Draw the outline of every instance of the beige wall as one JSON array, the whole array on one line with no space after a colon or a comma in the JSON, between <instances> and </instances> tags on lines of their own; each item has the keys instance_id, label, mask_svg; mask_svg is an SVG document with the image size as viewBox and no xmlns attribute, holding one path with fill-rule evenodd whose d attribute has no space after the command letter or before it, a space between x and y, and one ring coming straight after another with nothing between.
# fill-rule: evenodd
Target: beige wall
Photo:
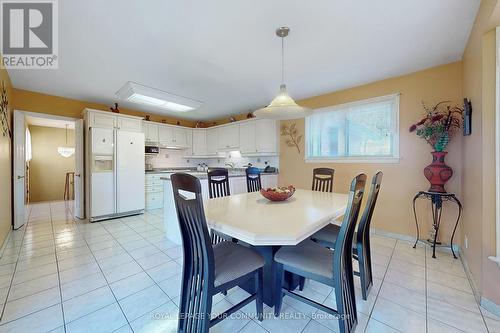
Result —
<instances>
[{"instance_id":1,"label":"beige wall","mask_svg":"<svg viewBox=\"0 0 500 333\"><path fill-rule=\"evenodd\" d=\"M57 200L63 200L64 195L65 179L66 172L70 172L74 171L75 163L74 155L67 158L61 156L57 151L57 147L66 145L65 140L65 129L59 128L36 126L29 126L32 140L32 159L30 162L30 202L50 201ZM68 146L74 146L74 130L68 130Z\"/></svg>"},{"instance_id":2,"label":"beige wall","mask_svg":"<svg viewBox=\"0 0 500 333\"><path fill-rule=\"evenodd\" d=\"M462 177L464 205L463 226L463 234L468 240L468 248L464 248L465 257L473 276L474 281L482 296L500 305L500 290L497 285L500 280L500 269L498 265L486 258L495 254L495 155L494 147L495 137L495 33L494 28L500 24L500 7L495 0L483 0L463 56L463 95L471 99L473 108L472 119L473 124L472 135L463 140L462 151L464 158L462 162Z\"/></svg>"},{"instance_id":3,"label":"beige wall","mask_svg":"<svg viewBox=\"0 0 500 333\"><path fill-rule=\"evenodd\" d=\"M319 96L300 101L301 105L318 108L400 92L400 162L396 164L345 164L331 163L313 164L304 162L304 140L302 143L300 156L295 148L286 147L283 136L281 142L280 169L280 185L293 184L300 188L310 188L312 169L316 167L330 167L335 169L335 191L347 192L350 181L357 173L365 172L370 177L379 170L383 170L384 176L377 209L374 214L373 227L391 232L414 236L415 230L411 201L414 195L420 190L427 190L429 185L423 174L423 168L431 162L431 147L413 133L408 133L408 128L423 116L421 100L430 104L445 100L449 100L459 105L461 101L461 63L458 62L403 76L389 79L346 90ZM460 134L450 144L446 161L454 170L454 175L447 185L448 191L460 194L461 165ZM427 231L430 221L427 206L419 205L422 218L423 234ZM451 223L445 223L441 235L447 238L451 230ZM300 132L304 134L304 119L288 122L296 122Z\"/></svg>"},{"instance_id":4,"label":"beige wall","mask_svg":"<svg viewBox=\"0 0 500 333\"><path fill-rule=\"evenodd\" d=\"M12 161L11 154L11 138L7 137L3 137L0 133L0 247L4 241L8 233L11 228L12 220L11 201L12 203L11 186L11 165ZM8 100L9 100L9 122L11 126L12 108L12 88L10 79L6 70L4 69L0 69L0 81L4 83L6 87Z\"/></svg>"}]
</instances>

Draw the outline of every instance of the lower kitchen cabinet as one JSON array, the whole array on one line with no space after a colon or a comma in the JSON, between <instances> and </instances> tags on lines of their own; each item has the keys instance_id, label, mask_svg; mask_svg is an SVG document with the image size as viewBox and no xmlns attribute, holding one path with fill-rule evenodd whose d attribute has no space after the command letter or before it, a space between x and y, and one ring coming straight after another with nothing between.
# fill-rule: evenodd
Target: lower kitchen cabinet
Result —
<instances>
[{"instance_id":1,"label":"lower kitchen cabinet","mask_svg":"<svg viewBox=\"0 0 500 333\"><path fill-rule=\"evenodd\" d=\"M145 209L148 210L163 208L164 201L163 198L163 186L161 178L163 176L160 173L156 174L145 174Z\"/></svg>"}]
</instances>

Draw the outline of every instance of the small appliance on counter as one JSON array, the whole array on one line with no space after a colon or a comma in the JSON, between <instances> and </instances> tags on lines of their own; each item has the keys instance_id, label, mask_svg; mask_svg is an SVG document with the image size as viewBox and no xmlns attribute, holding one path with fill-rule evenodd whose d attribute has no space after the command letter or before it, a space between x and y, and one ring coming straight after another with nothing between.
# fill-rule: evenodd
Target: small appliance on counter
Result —
<instances>
[{"instance_id":1,"label":"small appliance on counter","mask_svg":"<svg viewBox=\"0 0 500 333\"><path fill-rule=\"evenodd\" d=\"M145 146L145 154L148 155L158 155L160 150L158 146Z\"/></svg>"},{"instance_id":2,"label":"small appliance on counter","mask_svg":"<svg viewBox=\"0 0 500 333\"><path fill-rule=\"evenodd\" d=\"M267 166L264 168L263 173L276 173L277 171L278 170L274 167L272 167L268 165L269 166Z\"/></svg>"}]
</instances>

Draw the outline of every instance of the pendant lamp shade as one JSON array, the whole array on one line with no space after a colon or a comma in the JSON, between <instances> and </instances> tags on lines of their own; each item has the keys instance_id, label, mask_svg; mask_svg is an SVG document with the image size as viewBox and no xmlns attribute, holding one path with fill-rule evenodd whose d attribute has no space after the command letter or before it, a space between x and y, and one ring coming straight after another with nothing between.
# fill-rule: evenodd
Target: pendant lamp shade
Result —
<instances>
[{"instance_id":1,"label":"pendant lamp shade","mask_svg":"<svg viewBox=\"0 0 500 333\"><path fill-rule=\"evenodd\" d=\"M284 39L288 34L290 30L288 27L281 27L276 30L276 35L281 38L282 44L282 81L279 93L271 102L267 107L255 111L254 114L257 118L263 118L279 120L285 120L303 118L312 112L311 109L299 106L288 93L284 81Z\"/></svg>"}]
</instances>

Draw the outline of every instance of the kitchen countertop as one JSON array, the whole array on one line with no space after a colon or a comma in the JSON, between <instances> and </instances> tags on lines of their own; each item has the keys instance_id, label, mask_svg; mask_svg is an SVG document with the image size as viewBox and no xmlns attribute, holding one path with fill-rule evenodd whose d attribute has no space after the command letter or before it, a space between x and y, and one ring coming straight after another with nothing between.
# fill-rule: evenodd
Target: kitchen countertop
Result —
<instances>
[{"instance_id":1,"label":"kitchen countertop","mask_svg":"<svg viewBox=\"0 0 500 333\"><path fill-rule=\"evenodd\" d=\"M170 171L166 172L163 172L166 174L159 179L166 180L170 180L171 173L172 174L176 172L184 172L194 176L200 179L206 179L207 177L207 172L197 171ZM235 177L245 177L246 175L244 171L233 171L229 170L229 176L230 178ZM278 173L279 172L275 172L273 173L261 173L261 176L268 175L277 175Z\"/></svg>"}]
</instances>

